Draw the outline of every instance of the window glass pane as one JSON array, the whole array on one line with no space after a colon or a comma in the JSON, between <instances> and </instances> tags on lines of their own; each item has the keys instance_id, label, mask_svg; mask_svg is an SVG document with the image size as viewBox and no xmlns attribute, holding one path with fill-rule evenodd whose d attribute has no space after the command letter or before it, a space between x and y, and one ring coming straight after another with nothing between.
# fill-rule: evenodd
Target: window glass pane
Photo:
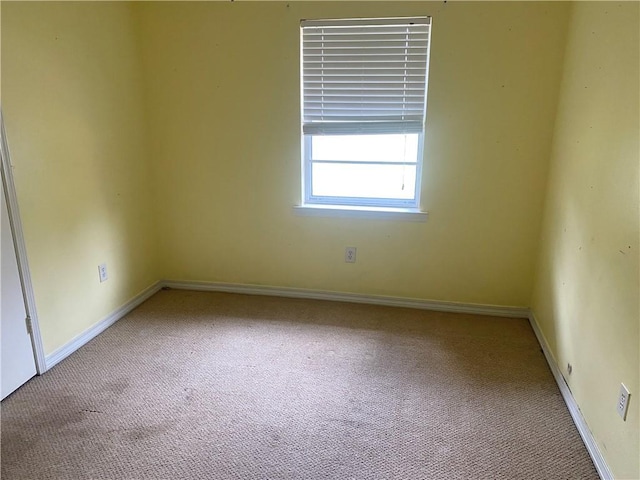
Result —
<instances>
[{"instance_id":1,"label":"window glass pane","mask_svg":"<svg viewBox=\"0 0 640 480\"><path fill-rule=\"evenodd\" d=\"M415 192L416 166L356 164L312 163L312 195L317 196L369 198L382 198L408 200L414 199Z\"/></svg>"},{"instance_id":2,"label":"window glass pane","mask_svg":"<svg viewBox=\"0 0 640 480\"><path fill-rule=\"evenodd\" d=\"M381 135L351 135L311 136L312 148L312 160L372 162L417 162L418 150L418 140L419 134L385 134Z\"/></svg>"}]
</instances>

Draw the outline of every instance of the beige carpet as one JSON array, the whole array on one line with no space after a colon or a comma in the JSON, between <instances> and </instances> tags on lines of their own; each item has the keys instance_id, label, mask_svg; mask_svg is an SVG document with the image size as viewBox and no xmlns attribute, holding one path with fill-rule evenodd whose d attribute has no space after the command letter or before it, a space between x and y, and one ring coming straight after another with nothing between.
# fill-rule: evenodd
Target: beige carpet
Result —
<instances>
[{"instance_id":1,"label":"beige carpet","mask_svg":"<svg viewBox=\"0 0 640 480\"><path fill-rule=\"evenodd\" d=\"M527 321L329 302L183 291L162 291L42 377L37 377L2 402L2 479L475 479L595 479L597 475Z\"/></svg>"}]
</instances>

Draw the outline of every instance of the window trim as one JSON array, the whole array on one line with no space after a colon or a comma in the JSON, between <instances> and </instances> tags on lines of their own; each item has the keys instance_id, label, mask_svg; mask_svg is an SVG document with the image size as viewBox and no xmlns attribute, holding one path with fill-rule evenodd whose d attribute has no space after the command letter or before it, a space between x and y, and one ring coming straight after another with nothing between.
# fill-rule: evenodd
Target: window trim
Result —
<instances>
[{"instance_id":1,"label":"window trim","mask_svg":"<svg viewBox=\"0 0 640 480\"><path fill-rule=\"evenodd\" d=\"M400 17L387 18L314 20L302 20L300 26L300 78L301 120L300 124L302 157L301 166L302 170L301 181L301 204L298 208L308 208L312 211L342 212L349 211L360 213L366 211L375 214L406 214L413 215L417 213L422 214L426 219L426 212L421 211L421 198L423 179L424 147L426 132L426 117L430 60L432 21L432 16L406 18ZM418 135L418 147L415 165L416 175L413 199L372 198L354 197L316 196L312 195L312 161L311 139L317 133L305 133L303 129L305 124L305 92L304 87L305 71L303 42L304 38L304 26L341 26L368 25L387 25L400 24L410 20L429 25L428 31L425 63L426 63L424 82L424 98L422 118L422 129L418 132L410 132ZM377 134L392 134L401 132L381 131ZM365 164L374 164L383 162L358 162Z\"/></svg>"},{"instance_id":2,"label":"window trim","mask_svg":"<svg viewBox=\"0 0 640 480\"><path fill-rule=\"evenodd\" d=\"M368 207L316 204L307 204L293 206L294 213L301 216L324 217L357 218L383 220L403 220L415 222L426 222L428 218L428 212L415 208Z\"/></svg>"}]
</instances>

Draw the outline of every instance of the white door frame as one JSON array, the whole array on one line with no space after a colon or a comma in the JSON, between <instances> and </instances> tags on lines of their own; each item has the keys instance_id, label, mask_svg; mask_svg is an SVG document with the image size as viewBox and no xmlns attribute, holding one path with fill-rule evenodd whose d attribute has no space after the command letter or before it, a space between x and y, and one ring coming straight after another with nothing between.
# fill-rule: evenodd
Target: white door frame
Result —
<instances>
[{"instance_id":1,"label":"white door frame","mask_svg":"<svg viewBox=\"0 0 640 480\"><path fill-rule=\"evenodd\" d=\"M19 212L17 199L3 116L0 107L0 153L2 181L5 189L9 219L11 225L17 260L18 268L27 315L30 320L30 334L37 374L41 375L47 370L43 345L39 327L36 305L27 257L26 247Z\"/></svg>"}]
</instances>

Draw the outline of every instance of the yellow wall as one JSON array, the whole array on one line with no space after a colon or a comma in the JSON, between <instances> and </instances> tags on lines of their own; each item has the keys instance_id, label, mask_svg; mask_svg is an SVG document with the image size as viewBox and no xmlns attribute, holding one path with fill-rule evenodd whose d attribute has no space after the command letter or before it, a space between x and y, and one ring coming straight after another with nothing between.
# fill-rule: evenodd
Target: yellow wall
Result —
<instances>
[{"instance_id":1,"label":"yellow wall","mask_svg":"<svg viewBox=\"0 0 640 480\"><path fill-rule=\"evenodd\" d=\"M533 299L533 310L600 449L616 478L640 478L639 455L640 407L640 347L639 178L639 3L575 3L570 25L554 140L538 273ZM627 422L622 422L615 409L620 382L624 382L632 394ZM565 369L568 362L574 367L570 376Z\"/></svg>"},{"instance_id":2,"label":"yellow wall","mask_svg":"<svg viewBox=\"0 0 640 480\"><path fill-rule=\"evenodd\" d=\"M160 215L161 269L164 278L282 286L489 304L527 306L530 296L559 81L568 9L566 4L517 3L329 2L159 2L138 4L150 126L153 136L151 146ZM300 202L299 20L307 18L419 15L433 15L431 62L422 205L431 215L426 223L296 216L292 207ZM344 264L344 247L358 247L357 264Z\"/></svg>"},{"instance_id":3,"label":"yellow wall","mask_svg":"<svg viewBox=\"0 0 640 480\"><path fill-rule=\"evenodd\" d=\"M68 342L157 280L155 238L141 94L141 70L130 6L123 3L2 3L2 102L19 203L45 351L49 353ZM107 262L110 279L105 283L99 284L97 265Z\"/></svg>"}]
</instances>

